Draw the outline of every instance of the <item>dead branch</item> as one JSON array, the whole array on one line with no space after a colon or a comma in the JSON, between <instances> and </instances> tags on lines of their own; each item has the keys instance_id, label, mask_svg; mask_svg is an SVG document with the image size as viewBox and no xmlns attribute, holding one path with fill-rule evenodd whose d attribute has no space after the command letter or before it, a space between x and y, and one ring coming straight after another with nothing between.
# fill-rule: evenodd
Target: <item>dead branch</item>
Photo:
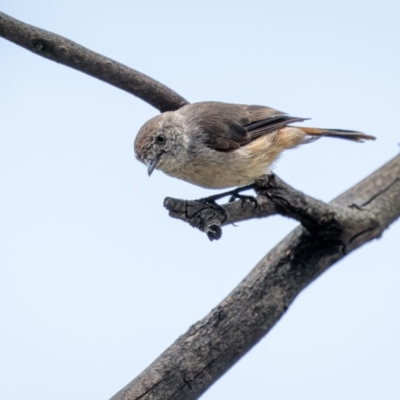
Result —
<instances>
[{"instance_id":1,"label":"dead branch","mask_svg":"<svg viewBox=\"0 0 400 400\"><path fill-rule=\"evenodd\" d=\"M22 22L0 12L0 36L36 54L56 62L70 67L94 77L128 92L150 104L162 112L175 110L189 103L182 97L164 85L146 75L124 65L90 50L66 38Z\"/></svg>"},{"instance_id":2,"label":"dead branch","mask_svg":"<svg viewBox=\"0 0 400 400\"><path fill-rule=\"evenodd\" d=\"M266 216L271 212L293 214L305 227L298 227L263 258L237 288L203 319L194 325L135 379L114 396L111 400L156 399L196 399L267 333L286 311L297 295L323 272L354 250L373 239L381 237L382 232L400 216L400 155L327 205L295 191L287 199L284 195L281 200L274 198L275 194L263 194L269 204L266 208ZM245 200L243 209L240 201L224 206L229 218L222 223L218 214L215 220L222 224L262 215L253 212L254 207ZM172 208L191 224L195 219L198 202L189 202L189 208L193 206L193 210L188 211L184 201L179 201ZM278 181L278 193L281 188L287 195L285 184ZM205 222L211 212L205 208ZM166 200L169 206L176 200ZM310 203L314 208L308 209Z\"/></svg>"},{"instance_id":3,"label":"dead branch","mask_svg":"<svg viewBox=\"0 0 400 400\"><path fill-rule=\"evenodd\" d=\"M265 177L264 181L257 184L256 189L257 197L244 196L238 200L217 207L201 200L192 201L169 198L165 198L164 205L168 210L171 217L179 219L206 233L210 240L218 240L222 234L221 227L232 223L255 218L263 218L278 214L298 220L311 234L316 234L321 230L330 229L336 236L356 230L363 226L374 225L374 219L365 209L363 213L358 213L349 208L334 204L328 204L313 198L293 188L273 174Z\"/></svg>"}]
</instances>

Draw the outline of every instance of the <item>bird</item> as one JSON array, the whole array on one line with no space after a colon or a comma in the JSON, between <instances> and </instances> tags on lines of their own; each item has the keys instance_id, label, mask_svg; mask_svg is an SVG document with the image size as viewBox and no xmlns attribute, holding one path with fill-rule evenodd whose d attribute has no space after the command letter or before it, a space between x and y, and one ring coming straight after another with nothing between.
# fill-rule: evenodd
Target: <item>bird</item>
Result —
<instances>
[{"instance_id":1,"label":"bird","mask_svg":"<svg viewBox=\"0 0 400 400\"><path fill-rule=\"evenodd\" d=\"M147 166L149 177L156 168L170 176L207 189L223 189L251 185L270 172L270 167L284 150L291 149L323 137L337 138L357 142L376 139L375 137L357 131L300 127L291 124L304 121L309 118L299 118L266 106L234 104L208 101L189 104L174 111L167 111L152 118L141 127L134 141L134 150L136 158Z\"/></svg>"}]
</instances>

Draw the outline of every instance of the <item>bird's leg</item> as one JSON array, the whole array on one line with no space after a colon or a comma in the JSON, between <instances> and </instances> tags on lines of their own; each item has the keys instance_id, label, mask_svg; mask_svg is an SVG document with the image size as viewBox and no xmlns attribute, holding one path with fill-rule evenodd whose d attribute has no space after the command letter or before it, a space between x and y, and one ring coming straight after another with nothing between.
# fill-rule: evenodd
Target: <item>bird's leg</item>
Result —
<instances>
[{"instance_id":1,"label":"bird's leg","mask_svg":"<svg viewBox=\"0 0 400 400\"><path fill-rule=\"evenodd\" d=\"M244 195L240 194L242 191L251 189L255 189L256 185L254 184L253 184L248 187L236 188L238 189L231 191L233 192L229 200L229 203L233 202L239 199L240 200L248 200L256 204L257 204L257 201L255 197L250 195Z\"/></svg>"},{"instance_id":2,"label":"bird's leg","mask_svg":"<svg viewBox=\"0 0 400 400\"><path fill-rule=\"evenodd\" d=\"M204 198L199 199L199 201L209 203L207 204L219 205L215 202L222 198L229 196L231 196L229 202L231 202L237 199L242 198L250 198L255 199L251 196L245 196L240 194L241 192L255 188L255 184L251 184L249 185L237 188L233 190L221 193Z\"/></svg>"}]
</instances>

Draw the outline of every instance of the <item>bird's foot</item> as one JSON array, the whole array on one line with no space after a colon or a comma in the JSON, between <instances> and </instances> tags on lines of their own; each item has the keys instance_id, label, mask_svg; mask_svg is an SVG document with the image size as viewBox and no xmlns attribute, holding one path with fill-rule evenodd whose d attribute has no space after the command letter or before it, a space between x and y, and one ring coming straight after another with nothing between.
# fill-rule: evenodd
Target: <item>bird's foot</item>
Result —
<instances>
[{"instance_id":1,"label":"bird's foot","mask_svg":"<svg viewBox=\"0 0 400 400\"><path fill-rule=\"evenodd\" d=\"M214 197L219 196L217 195L214 196L211 196L206 198L202 198L195 201L197 201L206 205L214 209L220 211L223 216L223 217L224 222L227 218L227 213L225 209L215 201L219 198L215 199Z\"/></svg>"},{"instance_id":2,"label":"bird's foot","mask_svg":"<svg viewBox=\"0 0 400 400\"><path fill-rule=\"evenodd\" d=\"M225 220L227 219L227 213L224 207L218 204L217 201L222 198L230 196L229 202L232 202L238 199L249 200L256 203L256 199L252 196L241 195L240 193L247 190L254 189L256 185L252 184L246 186L240 187L233 190L221 193L197 200L202 203L204 203L221 212Z\"/></svg>"}]
</instances>

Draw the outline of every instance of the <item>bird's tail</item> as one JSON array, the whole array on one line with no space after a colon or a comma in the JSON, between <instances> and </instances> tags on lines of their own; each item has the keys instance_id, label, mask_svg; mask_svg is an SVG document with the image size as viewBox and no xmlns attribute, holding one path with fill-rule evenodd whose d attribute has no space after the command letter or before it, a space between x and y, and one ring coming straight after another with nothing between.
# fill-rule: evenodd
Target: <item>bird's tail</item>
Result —
<instances>
[{"instance_id":1,"label":"bird's tail","mask_svg":"<svg viewBox=\"0 0 400 400\"><path fill-rule=\"evenodd\" d=\"M369 135L356 131L352 131L336 129L322 129L314 128L296 127L299 129L305 134L310 137L311 140L316 139L322 136L349 140L357 142L363 142L366 140L375 140L376 137Z\"/></svg>"}]
</instances>

